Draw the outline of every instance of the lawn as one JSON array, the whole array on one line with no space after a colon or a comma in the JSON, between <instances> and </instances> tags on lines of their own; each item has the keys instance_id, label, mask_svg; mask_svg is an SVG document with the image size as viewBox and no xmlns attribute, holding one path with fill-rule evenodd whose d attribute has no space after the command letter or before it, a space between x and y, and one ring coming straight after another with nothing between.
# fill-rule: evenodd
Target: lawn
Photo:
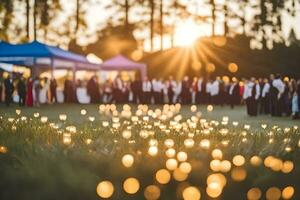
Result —
<instances>
[{"instance_id":1,"label":"lawn","mask_svg":"<svg viewBox=\"0 0 300 200\"><path fill-rule=\"evenodd\" d=\"M214 107L213 111L207 111L206 105L194 110L189 106L173 107L118 106L116 111L114 106L84 105L46 105L39 108L24 108L20 111L14 106L7 108L1 105L0 136L0 199L32 200L49 199L102 199L106 197L117 200L142 199L152 200L157 199L168 200L183 199L187 200L208 199L232 200L247 199L300 199L300 161L298 121L293 121L288 118L273 118L266 116L251 118L246 116L244 107L239 107L233 110L227 107Z\"/></svg>"}]
</instances>

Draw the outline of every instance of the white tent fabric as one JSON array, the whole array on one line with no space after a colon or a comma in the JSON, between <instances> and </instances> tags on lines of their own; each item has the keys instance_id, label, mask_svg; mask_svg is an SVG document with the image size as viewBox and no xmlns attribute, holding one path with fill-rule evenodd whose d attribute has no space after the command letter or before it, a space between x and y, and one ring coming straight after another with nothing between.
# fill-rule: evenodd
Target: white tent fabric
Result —
<instances>
[{"instance_id":1,"label":"white tent fabric","mask_svg":"<svg viewBox=\"0 0 300 200\"><path fill-rule=\"evenodd\" d=\"M124 70L125 71L137 70L140 71L141 75L141 78L145 78L147 75L147 65L143 63L141 63L135 62L129 59L122 55L118 55L106 61L105 62L101 64L101 70L109 71L113 71L115 70L120 71Z\"/></svg>"}]
</instances>

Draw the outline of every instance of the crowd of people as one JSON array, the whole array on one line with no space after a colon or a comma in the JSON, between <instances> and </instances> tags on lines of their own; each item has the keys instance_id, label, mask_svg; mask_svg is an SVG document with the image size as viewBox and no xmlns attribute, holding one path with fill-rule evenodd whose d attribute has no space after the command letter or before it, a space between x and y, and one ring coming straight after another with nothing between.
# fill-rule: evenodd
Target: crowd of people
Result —
<instances>
[{"instance_id":1,"label":"crowd of people","mask_svg":"<svg viewBox=\"0 0 300 200\"><path fill-rule=\"evenodd\" d=\"M229 105L233 108L238 105L246 104L248 116L256 116L259 114L269 114L273 116L291 116L295 119L299 118L300 98L300 80L283 78L279 75L272 75L268 78L257 78L243 79L239 80L235 77L225 80L219 77L212 77L208 78L200 77L194 77L191 81L187 75L181 81L177 81L171 76L166 80L153 78L151 81L147 77L140 81L139 77L132 81L123 81L119 75L113 80L108 80L100 84L96 75L86 82L81 80L75 82L69 79L65 79L63 92L65 103L77 103L76 88L86 88L87 94L90 98L90 103L113 103L158 104L173 104L177 103L186 104L198 104L225 105ZM57 102L57 83L55 79L42 78L29 78L26 82L22 76L15 78L9 76L4 80L0 81L0 94L4 94L4 100L0 97L0 101L4 101L7 106L11 105L13 92L16 91L19 97L18 100L20 106L39 106L40 91L42 88L46 91L45 95L48 103L53 103Z\"/></svg>"}]
</instances>

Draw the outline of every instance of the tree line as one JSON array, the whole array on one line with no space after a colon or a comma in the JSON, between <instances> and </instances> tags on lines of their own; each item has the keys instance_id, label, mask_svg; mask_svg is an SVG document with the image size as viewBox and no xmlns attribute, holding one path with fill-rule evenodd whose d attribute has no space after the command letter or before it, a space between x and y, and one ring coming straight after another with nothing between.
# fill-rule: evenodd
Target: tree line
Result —
<instances>
[{"instance_id":1,"label":"tree line","mask_svg":"<svg viewBox=\"0 0 300 200\"><path fill-rule=\"evenodd\" d=\"M169 35L173 42L176 25L180 20L191 18L198 24L209 24L211 28L211 37L220 36L231 37L240 34L254 39L259 42L262 48L270 47L272 43L282 43L286 42L282 32L282 20L283 12L293 17L299 12L300 0L205 0L201 1L197 0L112 0L104 7L111 12L104 26L99 26L97 34L107 28L117 26L122 26L124 32L131 34L137 30L149 30L149 35L142 39L149 39L151 50L154 50L154 40L155 36L160 36L160 48L164 49L163 44L164 36ZM65 39L66 43L77 40L88 28L86 14L89 8L95 4L103 4L107 0L73 0L69 1L57 0L0 0L0 39L7 41L17 38L18 42L29 41L35 39L54 42L58 43L57 38ZM75 6L70 15L63 20L63 24L58 27L58 17L60 13L64 11L62 7L67 2L72 2ZM216 29L221 23L223 27L223 33L218 33ZM25 19L25 24L20 23L13 18ZM95 17L101 17L101 13L95 13Z\"/></svg>"}]
</instances>

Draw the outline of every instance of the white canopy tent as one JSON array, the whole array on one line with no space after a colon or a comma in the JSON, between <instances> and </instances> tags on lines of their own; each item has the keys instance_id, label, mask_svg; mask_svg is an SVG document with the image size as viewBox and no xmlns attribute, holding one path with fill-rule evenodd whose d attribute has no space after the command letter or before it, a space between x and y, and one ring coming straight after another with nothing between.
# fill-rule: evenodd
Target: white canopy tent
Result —
<instances>
[{"instance_id":1,"label":"white canopy tent","mask_svg":"<svg viewBox=\"0 0 300 200\"><path fill-rule=\"evenodd\" d=\"M139 71L142 79L144 79L147 75L147 65L143 63L141 63L135 62L129 59L122 55L118 55L114 57L108 60L107 60L101 64L100 69L104 71Z\"/></svg>"}]
</instances>

